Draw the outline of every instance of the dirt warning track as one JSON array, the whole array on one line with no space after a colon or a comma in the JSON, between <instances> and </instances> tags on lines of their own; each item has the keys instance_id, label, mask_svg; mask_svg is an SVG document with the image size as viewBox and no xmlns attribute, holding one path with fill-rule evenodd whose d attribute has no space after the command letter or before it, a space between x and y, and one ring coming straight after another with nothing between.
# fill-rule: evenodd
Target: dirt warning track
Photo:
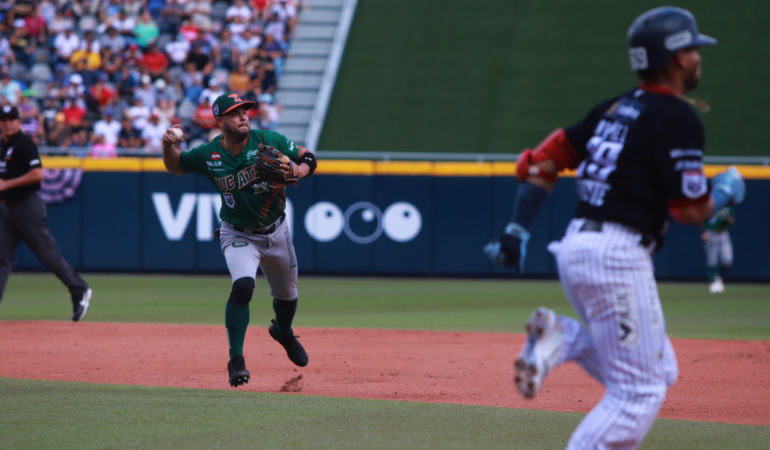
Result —
<instances>
[{"instance_id":1,"label":"dirt warning track","mask_svg":"<svg viewBox=\"0 0 770 450\"><path fill-rule=\"evenodd\" d=\"M290 392L311 395L442 403L452 403L562 411L587 412L600 400L604 388L571 363L557 369L548 377L540 396L527 402L519 396L512 383L512 361L523 343L525 335L515 334L312 328L295 330L309 354L310 362L306 368L297 368L288 361L281 346L270 338L265 327L251 326L246 337L245 357L252 379L242 390L264 392ZM0 377L231 390L227 381L227 345L224 326L3 321L0 325ZM770 426L770 342L674 339L674 345L680 365L680 380L670 391L658 417Z\"/></svg>"}]
</instances>

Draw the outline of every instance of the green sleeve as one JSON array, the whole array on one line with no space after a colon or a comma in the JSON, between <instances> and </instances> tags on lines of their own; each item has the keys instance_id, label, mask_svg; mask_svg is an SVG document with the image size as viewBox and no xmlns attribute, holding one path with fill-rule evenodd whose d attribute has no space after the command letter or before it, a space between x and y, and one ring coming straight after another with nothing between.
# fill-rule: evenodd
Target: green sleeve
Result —
<instances>
[{"instance_id":1,"label":"green sleeve","mask_svg":"<svg viewBox=\"0 0 770 450\"><path fill-rule=\"evenodd\" d=\"M296 162L299 158L299 147L292 141L285 136L277 132L263 131L268 144L273 146L292 160Z\"/></svg>"},{"instance_id":2,"label":"green sleeve","mask_svg":"<svg viewBox=\"0 0 770 450\"><path fill-rule=\"evenodd\" d=\"M209 173L205 162L206 158L206 145L201 145L190 150L182 152L180 156L180 165L185 173L196 173L205 175Z\"/></svg>"}]
</instances>

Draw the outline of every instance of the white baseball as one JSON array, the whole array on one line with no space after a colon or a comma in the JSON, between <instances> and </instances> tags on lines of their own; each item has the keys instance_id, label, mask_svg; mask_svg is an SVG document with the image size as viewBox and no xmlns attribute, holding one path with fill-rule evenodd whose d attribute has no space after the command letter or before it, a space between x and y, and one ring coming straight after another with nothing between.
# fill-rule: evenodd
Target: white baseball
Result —
<instances>
[{"instance_id":1,"label":"white baseball","mask_svg":"<svg viewBox=\"0 0 770 450\"><path fill-rule=\"evenodd\" d=\"M176 142L180 142L182 140L183 136L183 131L179 128L171 128L171 130L174 135L176 139Z\"/></svg>"}]
</instances>

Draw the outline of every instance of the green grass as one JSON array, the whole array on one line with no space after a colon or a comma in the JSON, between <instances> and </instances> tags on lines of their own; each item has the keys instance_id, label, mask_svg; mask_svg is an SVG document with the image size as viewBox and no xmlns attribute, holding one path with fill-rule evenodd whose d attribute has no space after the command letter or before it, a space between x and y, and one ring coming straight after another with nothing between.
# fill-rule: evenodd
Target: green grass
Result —
<instances>
[{"instance_id":1,"label":"green grass","mask_svg":"<svg viewBox=\"0 0 770 450\"><path fill-rule=\"evenodd\" d=\"M574 315L557 281L541 281L417 279L316 278L301 277L299 282L300 302L295 324L299 327L333 327L515 332L522 332L525 321L534 308L545 305L565 314ZM170 276L85 275L86 280L93 286L95 294L86 321L212 324L223 324L224 307L230 288L230 277ZM728 285L725 294L710 295L705 284L663 283L659 287L669 332L671 337L770 340L770 285ZM5 296L0 306L0 320L68 320L71 309L66 290L54 276L49 274L13 274L10 278ZM251 307L252 324L267 325L273 314L267 283L260 277Z\"/></svg>"},{"instance_id":2,"label":"green grass","mask_svg":"<svg viewBox=\"0 0 770 450\"><path fill-rule=\"evenodd\" d=\"M657 0L490 0L482 2L432 0L412 1L382 0L359 0L358 5L318 149L329 150L512 153L535 145L556 127L573 124L598 102L631 88L638 82L629 65L625 34L635 16L662 3ZM707 136L708 155L768 155L766 143L770 138L770 109L765 105L770 95L770 59L765 56L770 42L770 29L764 25L770 10L767 0L745 0L730 4L720 0L679 0L676 5L690 9L698 20L701 31L719 39L719 45L703 49L703 79L694 95L708 101L714 109L702 116Z\"/></svg>"},{"instance_id":3,"label":"green grass","mask_svg":"<svg viewBox=\"0 0 770 450\"><path fill-rule=\"evenodd\" d=\"M245 392L59 382L0 378L0 442L3 449L129 449L245 449L252 448L283 449L287 448L448 449L484 448L549 449L563 448L583 415L575 413L563 413L488 407L332 398ZM770 427L664 420L656 422L641 449L764 449L770 437Z\"/></svg>"}]
</instances>

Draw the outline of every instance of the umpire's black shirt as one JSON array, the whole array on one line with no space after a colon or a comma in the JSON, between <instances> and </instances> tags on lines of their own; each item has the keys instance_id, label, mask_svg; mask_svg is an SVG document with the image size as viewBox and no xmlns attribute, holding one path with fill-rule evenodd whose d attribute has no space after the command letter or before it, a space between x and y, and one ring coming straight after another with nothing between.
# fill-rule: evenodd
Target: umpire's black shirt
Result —
<instances>
[{"instance_id":1,"label":"umpire's black shirt","mask_svg":"<svg viewBox=\"0 0 770 450\"><path fill-rule=\"evenodd\" d=\"M42 168L37 146L30 137L24 134L21 131L16 134L6 141L4 137L0 137L0 179L7 180L17 178L36 168ZM40 183L33 183L35 184L17 187L4 191L0 192L0 199L11 204L15 201L19 201L40 189Z\"/></svg>"}]
</instances>

